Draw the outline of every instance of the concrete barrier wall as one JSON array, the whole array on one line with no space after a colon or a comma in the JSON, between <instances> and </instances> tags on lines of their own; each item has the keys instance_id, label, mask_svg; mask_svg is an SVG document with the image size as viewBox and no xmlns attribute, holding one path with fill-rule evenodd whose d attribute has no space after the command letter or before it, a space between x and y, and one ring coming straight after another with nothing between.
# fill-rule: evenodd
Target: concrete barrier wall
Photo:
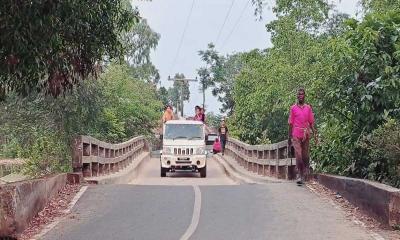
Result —
<instances>
[{"instance_id":1,"label":"concrete barrier wall","mask_svg":"<svg viewBox=\"0 0 400 240\"><path fill-rule=\"evenodd\" d=\"M315 177L319 183L338 193L354 205L358 207L367 213L372 217L387 225L393 226L400 225L400 189L395 188L382 184L366 180L346 177L323 174L317 174Z\"/></svg>"},{"instance_id":2,"label":"concrete barrier wall","mask_svg":"<svg viewBox=\"0 0 400 240\"><path fill-rule=\"evenodd\" d=\"M229 138L226 145L225 153L233 158L241 165L249 171L264 176L270 176L282 179L294 179L296 176L296 161L291 150L289 150L288 143L286 140L278 143L262 145L250 145L233 138Z\"/></svg>"},{"instance_id":3,"label":"concrete barrier wall","mask_svg":"<svg viewBox=\"0 0 400 240\"><path fill-rule=\"evenodd\" d=\"M0 237L22 232L27 226L30 221L38 212L42 210L49 200L57 194L59 190L65 186L69 177L65 174L60 174L58 175L50 176L38 179L30 180L8 184L0 185Z\"/></svg>"}]
</instances>

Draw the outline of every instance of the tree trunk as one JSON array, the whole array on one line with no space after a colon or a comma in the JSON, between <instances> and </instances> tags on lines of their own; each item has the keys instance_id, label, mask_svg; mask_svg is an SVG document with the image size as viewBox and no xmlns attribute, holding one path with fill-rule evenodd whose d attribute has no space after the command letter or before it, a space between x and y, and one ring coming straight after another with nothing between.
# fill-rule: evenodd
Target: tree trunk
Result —
<instances>
[{"instance_id":1,"label":"tree trunk","mask_svg":"<svg viewBox=\"0 0 400 240\"><path fill-rule=\"evenodd\" d=\"M203 101L202 106L204 109L205 103L205 92L204 83L202 88L203 94Z\"/></svg>"}]
</instances>

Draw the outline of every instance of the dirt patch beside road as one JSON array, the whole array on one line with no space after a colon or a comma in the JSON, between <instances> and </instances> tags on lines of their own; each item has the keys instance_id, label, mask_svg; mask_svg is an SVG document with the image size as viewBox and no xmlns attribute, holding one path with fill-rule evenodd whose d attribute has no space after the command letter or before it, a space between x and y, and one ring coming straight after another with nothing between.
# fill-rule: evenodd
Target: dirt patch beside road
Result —
<instances>
[{"instance_id":1,"label":"dirt patch beside road","mask_svg":"<svg viewBox=\"0 0 400 240\"><path fill-rule=\"evenodd\" d=\"M373 218L369 216L359 208L355 206L348 201L340 195L333 191L314 181L310 181L305 185L313 192L321 197L326 199L330 201L335 205L339 207L346 212L346 217L356 223L363 226L369 230L378 233L386 239L391 240L396 240L400 239L400 231L392 229L382 224Z\"/></svg>"},{"instance_id":2,"label":"dirt patch beside road","mask_svg":"<svg viewBox=\"0 0 400 240\"><path fill-rule=\"evenodd\" d=\"M19 235L17 237L21 240L26 240L30 239L41 231L43 227L51 223L58 218L63 216L70 203L80 189L82 185L72 185L68 184L63 188L61 189L59 193L46 204L45 208L36 215L30 223L28 227Z\"/></svg>"}]
</instances>

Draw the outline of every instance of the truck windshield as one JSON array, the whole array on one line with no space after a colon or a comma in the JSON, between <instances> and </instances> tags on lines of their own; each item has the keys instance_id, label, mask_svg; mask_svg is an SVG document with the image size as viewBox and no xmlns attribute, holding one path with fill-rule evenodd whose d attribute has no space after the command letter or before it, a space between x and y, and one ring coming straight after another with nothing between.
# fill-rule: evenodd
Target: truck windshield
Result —
<instances>
[{"instance_id":1,"label":"truck windshield","mask_svg":"<svg viewBox=\"0 0 400 240\"><path fill-rule=\"evenodd\" d=\"M191 140L195 139L199 140L204 139L203 127L202 125L194 124L166 124L165 126L165 130L164 139L174 139L172 140L179 139L186 139Z\"/></svg>"}]
</instances>

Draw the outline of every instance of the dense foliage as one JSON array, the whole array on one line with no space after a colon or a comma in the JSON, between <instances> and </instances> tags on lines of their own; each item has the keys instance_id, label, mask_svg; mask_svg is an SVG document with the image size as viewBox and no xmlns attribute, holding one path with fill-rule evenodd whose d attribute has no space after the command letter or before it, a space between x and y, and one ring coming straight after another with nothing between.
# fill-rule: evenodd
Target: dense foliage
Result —
<instances>
[{"instance_id":1,"label":"dense foliage","mask_svg":"<svg viewBox=\"0 0 400 240\"><path fill-rule=\"evenodd\" d=\"M241 54L237 54L222 56L216 51L214 44L210 43L207 49L203 51L199 51L199 55L206 64L206 66L202 67L197 70L200 77L200 82L201 90L203 90L203 105L205 100L205 90L212 87L212 92L213 96L217 96L219 101L223 104L220 111L227 114L227 115L231 115L233 111L234 105L233 96L232 98L234 84L234 80L236 76L240 71L242 64Z\"/></svg>"},{"instance_id":2,"label":"dense foliage","mask_svg":"<svg viewBox=\"0 0 400 240\"><path fill-rule=\"evenodd\" d=\"M231 134L251 144L282 141L287 138L287 122L289 106L296 102L295 94L298 87L306 87L307 100L313 107L320 132L321 144L312 147L312 157L318 171L372 179L388 183L400 187L399 155L400 93L400 29L400 0L382 1L367 0L361 1L364 11L362 20L356 20L338 12L325 0L278 0L272 9L278 18L265 26L272 36L273 47L263 50L255 50L240 54L240 63L237 74L230 78L234 111L228 122ZM223 72L231 69L221 64L230 57L217 54L210 63L209 58L202 58L210 67L202 71L210 76L211 86L215 89ZM216 49L210 48L201 52L202 56ZM259 8L263 6L264 1L254 1Z\"/></svg>"},{"instance_id":3,"label":"dense foliage","mask_svg":"<svg viewBox=\"0 0 400 240\"><path fill-rule=\"evenodd\" d=\"M159 88L158 91L159 100L163 103L164 107L167 105L169 105L173 107L175 114L178 114L178 112L183 112L184 104L184 102L189 100L190 98L189 81L183 81L178 79L185 79L185 75L181 73L177 73L173 76L175 77L170 80L173 81L173 86L168 88L162 87ZM182 103L183 100L183 105Z\"/></svg>"},{"instance_id":4,"label":"dense foliage","mask_svg":"<svg viewBox=\"0 0 400 240\"><path fill-rule=\"evenodd\" d=\"M319 160L319 169L354 176L367 177L378 180L387 181L397 186L400 185L398 180L394 181L400 174L392 168L390 170L385 162L393 162L392 157L378 158L367 148L359 143L362 138L374 133L375 129L383 127L389 119L400 120L399 110L400 104L399 56L400 45L399 32L397 27L400 22L400 15L398 11L387 11L383 13L370 13L359 23L354 20L347 21L348 28L341 38L330 39L326 47L326 65L331 67L331 73L320 84L316 89L323 97L318 100L321 107L321 131L324 142L314 153L314 158ZM388 174L389 171L397 174ZM397 168L398 166L390 165Z\"/></svg>"},{"instance_id":5,"label":"dense foliage","mask_svg":"<svg viewBox=\"0 0 400 240\"><path fill-rule=\"evenodd\" d=\"M39 175L47 173L71 170L71 141L78 135L90 135L107 142L120 142L138 135L150 135L157 126L161 115L162 104L157 93L155 86L159 79L158 72L150 60L150 51L156 47L160 36L151 30L144 19L139 20L137 11L132 8L128 1L97 1L91 4L78 1L10 1L0 7L6 15L0 17L9 24L1 25L0 55L7 57L1 59L0 66L0 85L2 101L0 101L0 157L12 158L16 157L28 159L23 172L30 175Z\"/></svg>"},{"instance_id":6,"label":"dense foliage","mask_svg":"<svg viewBox=\"0 0 400 240\"><path fill-rule=\"evenodd\" d=\"M206 122L207 126L211 127L215 132L220 126L221 122L224 118L220 115L213 112L209 112L207 113L206 114Z\"/></svg>"},{"instance_id":7,"label":"dense foliage","mask_svg":"<svg viewBox=\"0 0 400 240\"><path fill-rule=\"evenodd\" d=\"M0 57L0 89L3 96L6 91L14 91L19 94L26 95L33 91L43 91L57 97L66 89L70 89L79 82L91 76L96 77L99 70L99 63L105 59L122 58L126 49L121 34L128 32L139 19L137 11L132 8L128 1L122 0L76 1L33 0L35 1L3 1L0 7Z\"/></svg>"},{"instance_id":8,"label":"dense foliage","mask_svg":"<svg viewBox=\"0 0 400 240\"><path fill-rule=\"evenodd\" d=\"M7 144L3 144L0 150L0 156L7 157L16 157L30 159L25 169L30 174L38 174L68 170L70 166L70 146L72 139L78 135L90 135L102 140L110 142L120 142L138 135L150 135L159 122L162 105L157 98L155 88L150 84L134 78L132 73L133 69L126 65L113 64L108 66L106 72L97 80L87 80L71 91L62 98L55 99L43 94L33 94L23 99L12 93L0 105L0 135L7 138Z\"/></svg>"}]
</instances>

